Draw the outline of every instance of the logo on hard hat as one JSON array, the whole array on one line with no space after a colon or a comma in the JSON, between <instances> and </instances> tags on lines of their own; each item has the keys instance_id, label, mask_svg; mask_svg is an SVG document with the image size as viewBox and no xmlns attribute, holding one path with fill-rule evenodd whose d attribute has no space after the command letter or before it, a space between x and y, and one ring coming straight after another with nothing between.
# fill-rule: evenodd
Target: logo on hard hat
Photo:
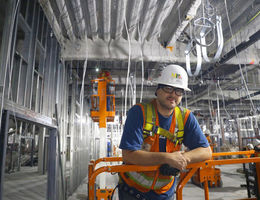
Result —
<instances>
[{"instance_id":1,"label":"logo on hard hat","mask_svg":"<svg viewBox=\"0 0 260 200\"><path fill-rule=\"evenodd\" d=\"M181 75L176 73L171 73L171 76L174 78L182 79Z\"/></svg>"}]
</instances>

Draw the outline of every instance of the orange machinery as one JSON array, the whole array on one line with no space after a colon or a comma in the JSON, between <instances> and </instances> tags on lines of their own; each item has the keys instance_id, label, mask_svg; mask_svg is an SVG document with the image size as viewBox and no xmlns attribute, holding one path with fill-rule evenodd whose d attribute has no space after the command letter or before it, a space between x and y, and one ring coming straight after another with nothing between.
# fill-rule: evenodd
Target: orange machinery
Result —
<instances>
[{"instance_id":1,"label":"orange machinery","mask_svg":"<svg viewBox=\"0 0 260 200\"><path fill-rule=\"evenodd\" d=\"M110 75L107 75L108 72L102 72L97 79L92 80L91 83L92 83L93 95L91 95L91 116L94 122L99 122L99 127L102 128L106 128L106 122L112 122L114 121L115 113L115 81L111 79Z\"/></svg>"},{"instance_id":2,"label":"orange machinery","mask_svg":"<svg viewBox=\"0 0 260 200\"><path fill-rule=\"evenodd\" d=\"M107 166L101 167L95 170L96 164L100 162L115 162L122 161L122 157L109 157L107 158L102 158L95 161L91 161L89 168L89 177L88 175L89 180L88 185L88 194L89 200L94 200L96 195L96 200L105 199L111 199L111 196L113 189L98 189L95 193L95 186L94 188L96 176L103 172L107 172L111 173L120 172L135 171L139 172L144 171L154 171L158 170L161 166L149 166L127 165L121 165ZM217 153L213 153L213 157L216 157L232 155L242 155L246 156L245 158L229 159L209 160L202 162L190 164L187 167L188 171L181 174L180 180L176 189L176 196L177 200L182 200L182 190L185 185L199 168L205 169L217 165L237 164L242 163L248 163L255 162L257 167L257 174L260 178L260 157L251 157L251 155L259 156L254 150L250 150L250 151L228 152ZM211 175L207 175L209 176L205 176L203 181L204 185L204 192L205 200L209 200L209 196L208 181ZM260 192L260 179L258 179L258 192ZM255 198L251 198L251 200L258 200ZM248 197L244 200L249 199Z\"/></svg>"},{"instance_id":3,"label":"orange machinery","mask_svg":"<svg viewBox=\"0 0 260 200\"><path fill-rule=\"evenodd\" d=\"M215 167L216 166L211 166L213 167L203 168L199 168L194 174L191 179L192 183L198 186L203 187L203 183L206 176L208 177L208 186L211 187L222 187L221 173L220 169ZM210 135L206 134L205 135L210 145L212 152L213 152L215 144L211 141L210 136ZM213 158L214 160L214 157Z\"/></svg>"}]
</instances>

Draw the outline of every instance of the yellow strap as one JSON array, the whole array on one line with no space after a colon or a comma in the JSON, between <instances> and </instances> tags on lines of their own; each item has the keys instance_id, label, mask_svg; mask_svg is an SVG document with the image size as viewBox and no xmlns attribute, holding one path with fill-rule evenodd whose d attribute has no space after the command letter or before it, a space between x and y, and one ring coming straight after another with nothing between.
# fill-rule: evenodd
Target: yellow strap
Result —
<instances>
[{"instance_id":1,"label":"yellow strap","mask_svg":"<svg viewBox=\"0 0 260 200\"><path fill-rule=\"evenodd\" d=\"M145 135L144 133L144 138L149 137L147 136L152 136L154 135L153 131L153 127L157 124L155 124L156 122L156 118L155 109L153 105L151 104L153 103L147 103L149 104L144 104L145 118L146 118L145 120L144 131Z\"/></svg>"},{"instance_id":2,"label":"yellow strap","mask_svg":"<svg viewBox=\"0 0 260 200\"><path fill-rule=\"evenodd\" d=\"M155 120L156 120L154 105L153 107L152 103L148 103L147 106L146 118L146 122L150 123L154 123L155 125Z\"/></svg>"},{"instance_id":3,"label":"yellow strap","mask_svg":"<svg viewBox=\"0 0 260 200\"><path fill-rule=\"evenodd\" d=\"M184 128L183 115L181 110L180 107L176 106L175 109L175 114L178 126L178 132L176 134L177 140L176 144L179 144L177 143L182 142L184 133Z\"/></svg>"},{"instance_id":4,"label":"yellow strap","mask_svg":"<svg viewBox=\"0 0 260 200\"><path fill-rule=\"evenodd\" d=\"M174 142L175 137L174 134L167 130L160 127L158 127L158 129L157 134L161 135Z\"/></svg>"}]
</instances>

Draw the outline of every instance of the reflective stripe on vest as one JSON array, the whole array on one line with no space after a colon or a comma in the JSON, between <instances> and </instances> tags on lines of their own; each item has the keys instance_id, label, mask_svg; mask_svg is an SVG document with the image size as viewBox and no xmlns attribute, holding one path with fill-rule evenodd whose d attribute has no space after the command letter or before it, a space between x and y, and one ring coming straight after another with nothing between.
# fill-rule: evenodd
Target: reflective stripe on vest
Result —
<instances>
[{"instance_id":1,"label":"reflective stripe on vest","mask_svg":"<svg viewBox=\"0 0 260 200\"><path fill-rule=\"evenodd\" d=\"M134 172L130 172L126 174L129 176L130 180L131 179L139 185L147 189L151 189L151 187L153 183L154 179L154 176L152 176L150 177L143 173ZM165 179L158 178L153 189L155 190L159 189L168 184L174 178L173 176L169 176L169 178Z\"/></svg>"},{"instance_id":2,"label":"reflective stripe on vest","mask_svg":"<svg viewBox=\"0 0 260 200\"><path fill-rule=\"evenodd\" d=\"M175 123L174 133L160 127L156 123L157 117L156 113L157 111L155 107L152 102L147 104L141 104L143 113L145 118L143 128L143 134L144 140L150 136L155 137L156 134L166 137L170 141L180 148L180 144L182 143L184 134L184 129L185 115L187 110L176 106L174 112L175 117L173 117L172 124L174 119L176 120ZM161 193L161 189L172 185L174 177L172 176L163 176L159 175L159 177L152 173L126 172L122 177L130 186L132 180L136 186L137 184L137 189L144 192L146 189L146 192L153 188L157 193Z\"/></svg>"}]
</instances>

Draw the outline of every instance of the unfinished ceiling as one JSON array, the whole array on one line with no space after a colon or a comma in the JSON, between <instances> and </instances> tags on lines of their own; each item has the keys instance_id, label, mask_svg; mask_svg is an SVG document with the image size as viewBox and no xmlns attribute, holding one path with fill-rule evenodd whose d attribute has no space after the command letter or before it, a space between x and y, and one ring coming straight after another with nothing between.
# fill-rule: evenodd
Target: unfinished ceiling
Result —
<instances>
[{"instance_id":1,"label":"unfinished ceiling","mask_svg":"<svg viewBox=\"0 0 260 200\"><path fill-rule=\"evenodd\" d=\"M215 61L207 62L203 61L199 75L190 77L189 87L193 90L185 96L183 103L201 116L213 117L216 109L220 108L220 114L230 117L254 114L260 110L260 101L259 97L260 79L259 53L260 45L259 41L260 37L260 0L220 0L216 1L210 0L112 0L51 0L39 0L44 11L62 48L61 58L69 63L70 68L77 70L80 78L83 70L84 60L87 58L86 91L89 91L89 82L97 76L96 68L109 70L116 82L116 108L121 111L124 100L124 93L128 67L130 84L136 85L136 103L140 100L141 83L144 84L143 101L153 97L155 88L148 79L153 69L163 64L176 63L186 68L184 51L196 28L194 24L195 20L204 16L205 12L211 12L215 15L221 16L224 41L224 46L220 58ZM191 67L194 72L197 63L196 52L192 51L195 54L191 56ZM214 55L217 47L216 42L208 48L208 55ZM144 81L142 81L142 66L144 66Z\"/></svg>"}]
</instances>

